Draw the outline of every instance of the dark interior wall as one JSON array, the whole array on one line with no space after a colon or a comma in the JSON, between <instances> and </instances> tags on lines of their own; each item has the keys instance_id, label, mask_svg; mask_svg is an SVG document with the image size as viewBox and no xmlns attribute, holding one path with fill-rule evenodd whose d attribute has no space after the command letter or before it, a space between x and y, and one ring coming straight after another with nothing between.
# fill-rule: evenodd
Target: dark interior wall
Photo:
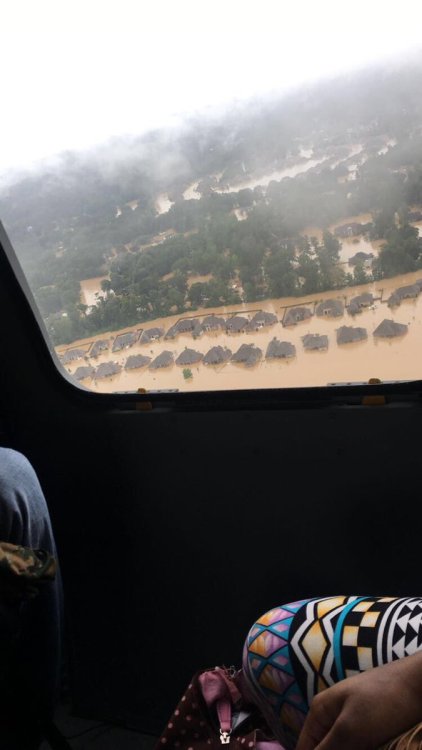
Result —
<instances>
[{"instance_id":1,"label":"dark interior wall","mask_svg":"<svg viewBox=\"0 0 422 750\"><path fill-rule=\"evenodd\" d=\"M327 403L290 408L266 401L237 409L229 400L181 407L161 399L150 410L138 411L131 399L91 398L62 382L55 372L28 307L4 257L0 255L0 316L8 322L1 364L1 396L5 442L23 451L34 462L52 512L64 578L74 705L76 711L93 717L120 720L144 729L159 732L192 673L200 667L240 662L242 643L248 629L260 612L282 602L319 594L344 593L420 594L420 504L419 497L420 409L418 398L371 407Z\"/></svg>"}]
</instances>

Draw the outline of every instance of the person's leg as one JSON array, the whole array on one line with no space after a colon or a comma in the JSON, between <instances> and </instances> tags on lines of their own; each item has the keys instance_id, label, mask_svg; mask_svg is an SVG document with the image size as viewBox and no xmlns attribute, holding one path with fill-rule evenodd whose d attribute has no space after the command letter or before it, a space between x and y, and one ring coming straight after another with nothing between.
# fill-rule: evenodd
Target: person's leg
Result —
<instances>
[{"instance_id":1,"label":"person's leg","mask_svg":"<svg viewBox=\"0 0 422 750\"><path fill-rule=\"evenodd\" d=\"M7 665L0 666L0 714L3 718L3 725L0 731L0 746L4 745L5 737L12 748L12 737L16 736L16 748L37 747L37 724L52 716L59 682L61 653L62 605L61 581L59 572L55 582L46 584L35 598L21 603L18 612L12 611L9 604L0 602L0 630L4 635L2 642L8 651ZM47 505L39 482L33 467L23 455L11 449L0 448L0 540L36 549L44 549L56 556L56 548ZM12 718L11 726L6 725L4 717ZM7 634L2 627L2 623L7 624ZM32 724L34 728L28 732L28 727Z\"/></svg>"},{"instance_id":2,"label":"person's leg","mask_svg":"<svg viewBox=\"0 0 422 750\"><path fill-rule=\"evenodd\" d=\"M301 601L274 608L258 619L251 629L245 643L243 664L248 686L271 726L286 746L293 747L314 695L341 680L370 668L375 667L411 654L422 647L422 598L335 596Z\"/></svg>"}]
</instances>

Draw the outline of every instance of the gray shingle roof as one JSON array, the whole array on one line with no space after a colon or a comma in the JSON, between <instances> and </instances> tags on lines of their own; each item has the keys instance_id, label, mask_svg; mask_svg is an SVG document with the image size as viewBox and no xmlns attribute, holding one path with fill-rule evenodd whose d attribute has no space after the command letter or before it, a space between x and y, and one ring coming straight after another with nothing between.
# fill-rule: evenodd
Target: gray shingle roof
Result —
<instances>
[{"instance_id":1,"label":"gray shingle roof","mask_svg":"<svg viewBox=\"0 0 422 750\"><path fill-rule=\"evenodd\" d=\"M202 327L204 331L211 330L209 331L216 330L224 330L226 326L226 321L224 317L214 315L210 315L205 317L202 321Z\"/></svg>"},{"instance_id":2,"label":"gray shingle roof","mask_svg":"<svg viewBox=\"0 0 422 750\"><path fill-rule=\"evenodd\" d=\"M189 348L185 348L177 358L175 363L178 365L192 365L201 361L202 361L204 355L202 353Z\"/></svg>"},{"instance_id":3,"label":"gray shingle roof","mask_svg":"<svg viewBox=\"0 0 422 750\"><path fill-rule=\"evenodd\" d=\"M99 379L112 376L120 372L122 368L119 364L111 361L104 363L100 364L96 369L95 374L95 378Z\"/></svg>"},{"instance_id":4,"label":"gray shingle roof","mask_svg":"<svg viewBox=\"0 0 422 750\"><path fill-rule=\"evenodd\" d=\"M361 341L367 339L367 333L366 329L362 327L342 326L336 332L338 344L344 344L356 342Z\"/></svg>"},{"instance_id":5,"label":"gray shingle roof","mask_svg":"<svg viewBox=\"0 0 422 750\"><path fill-rule=\"evenodd\" d=\"M147 329L143 331L140 340L140 344L149 343L153 340L159 340L164 334L164 329L157 327L152 327L154 328Z\"/></svg>"},{"instance_id":6,"label":"gray shingle roof","mask_svg":"<svg viewBox=\"0 0 422 750\"><path fill-rule=\"evenodd\" d=\"M296 356L296 348L292 343L284 341L280 341L275 338L274 337L270 343L269 343L267 348L265 357L268 359L278 359L291 358Z\"/></svg>"},{"instance_id":7,"label":"gray shingle roof","mask_svg":"<svg viewBox=\"0 0 422 750\"><path fill-rule=\"evenodd\" d=\"M306 334L302 339L303 345L306 350L323 350L328 349L328 335L310 334Z\"/></svg>"},{"instance_id":8,"label":"gray shingle roof","mask_svg":"<svg viewBox=\"0 0 422 750\"><path fill-rule=\"evenodd\" d=\"M251 319L247 326L247 330L250 331L258 330L261 328L271 326L278 322L277 316L275 314L265 311L258 311Z\"/></svg>"},{"instance_id":9,"label":"gray shingle roof","mask_svg":"<svg viewBox=\"0 0 422 750\"><path fill-rule=\"evenodd\" d=\"M253 344L249 344L243 343L239 348L232 356L231 359L233 362L240 363L251 366L257 363L262 357L262 350L258 347Z\"/></svg>"},{"instance_id":10,"label":"gray shingle roof","mask_svg":"<svg viewBox=\"0 0 422 750\"><path fill-rule=\"evenodd\" d=\"M149 364L150 369L157 369L167 367L174 363L174 358L173 353L167 350L164 350L152 361L150 365Z\"/></svg>"},{"instance_id":11,"label":"gray shingle roof","mask_svg":"<svg viewBox=\"0 0 422 750\"><path fill-rule=\"evenodd\" d=\"M77 381L82 380L93 376L95 372L95 368L94 368L90 366L81 366L77 368L73 374L73 376Z\"/></svg>"},{"instance_id":12,"label":"gray shingle roof","mask_svg":"<svg viewBox=\"0 0 422 750\"><path fill-rule=\"evenodd\" d=\"M105 339L102 339L95 341L90 350L89 354L91 357L95 357L99 355L100 353L105 351L109 349L109 341Z\"/></svg>"},{"instance_id":13,"label":"gray shingle roof","mask_svg":"<svg viewBox=\"0 0 422 750\"><path fill-rule=\"evenodd\" d=\"M238 315L236 315L226 321L226 328L227 332L235 333L240 332L246 330L249 322L248 318Z\"/></svg>"},{"instance_id":14,"label":"gray shingle roof","mask_svg":"<svg viewBox=\"0 0 422 750\"><path fill-rule=\"evenodd\" d=\"M150 363L151 357L140 354L138 355L132 355L127 358L125 365L125 370L130 370L139 368L144 367Z\"/></svg>"},{"instance_id":15,"label":"gray shingle roof","mask_svg":"<svg viewBox=\"0 0 422 750\"><path fill-rule=\"evenodd\" d=\"M402 300L407 299L416 298L420 294L421 290L419 284L415 284L403 286L396 289L390 296L387 302L388 306L391 307L396 306L400 304Z\"/></svg>"},{"instance_id":16,"label":"gray shingle roof","mask_svg":"<svg viewBox=\"0 0 422 750\"><path fill-rule=\"evenodd\" d=\"M112 352L120 351L125 348L128 348L134 345L137 341L139 336L138 332L130 332L121 334L116 337L113 343Z\"/></svg>"},{"instance_id":17,"label":"gray shingle roof","mask_svg":"<svg viewBox=\"0 0 422 750\"><path fill-rule=\"evenodd\" d=\"M283 322L284 326L295 325L299 322L309 319L313 315L310 309L306 307L292 307L287 310L284 317Z\"/></svg>"},{"instance_id":18,"label":"gray shingle roof","mask_svg":"<svg viewBox=\"0 0 422 750\"><path fill-rule=\"evenodd\" d=\"M390 319L384 319L374 331L373 334L376 337L390 338L400 336L405 334L408 330L408 326L405 324L398 323Z\"/></svg>"},{"instance_id":19,"label":"gray shingle roof","mask_svg":"<svg viewBox=\"0 0 422 750\"><path fill-rule=\"evenodd\" d=\"M317 305L315 312L317 316L339 317L343 315L344 309L344 305L343 301L336 299L328 299L324 300Z\"/></svg>"},{"instance_id":20,"label":"gray shingle roof","mask_svg":"<svg viewBox=\"0 0 422 750\"><path fill-rule=\"evenodd\" d=\"M86 351L78 348L68 349L65 353L61 358L62 363L65 364L81 359L86 355Z\"/></svg>"},{"instance_id":21,"label":"gray shingle roof","mask_svg":"<svg viewBox=\"0 0 422 750\"><path fill-rule=\"evenodd\" d=\"M203 359L203 364L208 365L215 365L222 364L228 361L232 354L231 350L226 347L218 346L214 346L207 352Z\"/></svg>"}]
</instances>

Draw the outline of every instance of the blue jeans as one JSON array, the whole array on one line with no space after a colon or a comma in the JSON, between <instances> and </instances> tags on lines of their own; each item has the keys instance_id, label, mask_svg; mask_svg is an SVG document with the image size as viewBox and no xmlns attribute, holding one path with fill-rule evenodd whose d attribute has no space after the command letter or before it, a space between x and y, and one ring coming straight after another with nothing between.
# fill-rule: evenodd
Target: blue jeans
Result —
<instances>
[{"instance_id":1,"label":"blue jeans","mask_svg":"<svg viewBox=\"0 0 422 750\"><path fill-rule=\"evenodd\" d=\"M39 723L52 717L59 686L61 662L62 596L61 578L59 573L55 582L46 584L35 598L19 604L0 602L0 747L6 747L5 737L7 733L7 747L13 749L12 738L16 738L16 748L37 747L28 740L28 729L33 725L35 737ZM21 454L11 449L0 448L0 540L37 549L41 548L57 556L56 547L46 500L35 472L28 460Z\"/></svg>"}]
</instances>

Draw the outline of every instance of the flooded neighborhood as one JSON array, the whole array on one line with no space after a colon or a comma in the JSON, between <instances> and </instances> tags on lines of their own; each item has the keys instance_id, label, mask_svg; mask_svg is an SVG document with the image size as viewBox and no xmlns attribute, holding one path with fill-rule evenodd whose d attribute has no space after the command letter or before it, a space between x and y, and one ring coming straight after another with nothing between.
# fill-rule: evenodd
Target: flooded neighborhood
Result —
<instances>
[{"instance_id":1,"label":"flooded neighborhood","mask_svg":"<svg viewBox=\"0 0 422 750\"><path fill-rule=\"evenodd\" d=\"M91 367L87 377L80 380L80 384L100 392L173 389L190 391L230 389L320 386L332 383L365 382L374 377L386 381L418 378L422 368L422 295L403 300L398 307L389 307L388 302L395 289L412 285L422 278L422 273L415 272L390 279L318 295L268 300L258 305L243 305L197 310L193 319L199 322L212 315L224 317L225 322L236 315L251 321L257 312L264 311L275 315L277 322L251 331L241 330L237 333L228 333L226 327L213 331L204 331L195 339L190 330L166 341L165 333L181 320L180 314L118 331L110 331L97 338L104 342L104 350L91 356L97 339L82 340L57 348L58 355L62 357L77 350L79 357L62 365L68 373L75 374L80 367ZM181 366L174 363L186 348L205 356L212 347L220 346L235 354L243 344L255 345L262 353L255 364L237 364L229 360L218 365L206 365L199 361L190 367L191 376L186 380ZM399 336L376 337L373 333L385 318L406 325L406 332ZM273 339L291 344L296 348L294 357L266 358L266 352ZM364 328L368 336L359 342L337 343L337 332L343 326ZM300 307L311 309L311 317L292 325L282 325L286 311ZM319 302L334 299L341 303L341 314L333 317L327 314L317 315L315 311ZM303 339L308 333L328 337L328 348L306 351ZM353 299L364 294L372 294L373 302L352 316L347 309ZM164 351L169 351L172 355L166 367L151 369L149 364ZM97 378L94 372L108 361L118 365L115 374ZM126 361L135 354L149 358L140 368L125 369ZM113 344L120 335L135 334L123 348L113 352ZM142 333L152 329L162 330L161 336L146 343L141 342Z\"/></svg>"}]
</instances>

